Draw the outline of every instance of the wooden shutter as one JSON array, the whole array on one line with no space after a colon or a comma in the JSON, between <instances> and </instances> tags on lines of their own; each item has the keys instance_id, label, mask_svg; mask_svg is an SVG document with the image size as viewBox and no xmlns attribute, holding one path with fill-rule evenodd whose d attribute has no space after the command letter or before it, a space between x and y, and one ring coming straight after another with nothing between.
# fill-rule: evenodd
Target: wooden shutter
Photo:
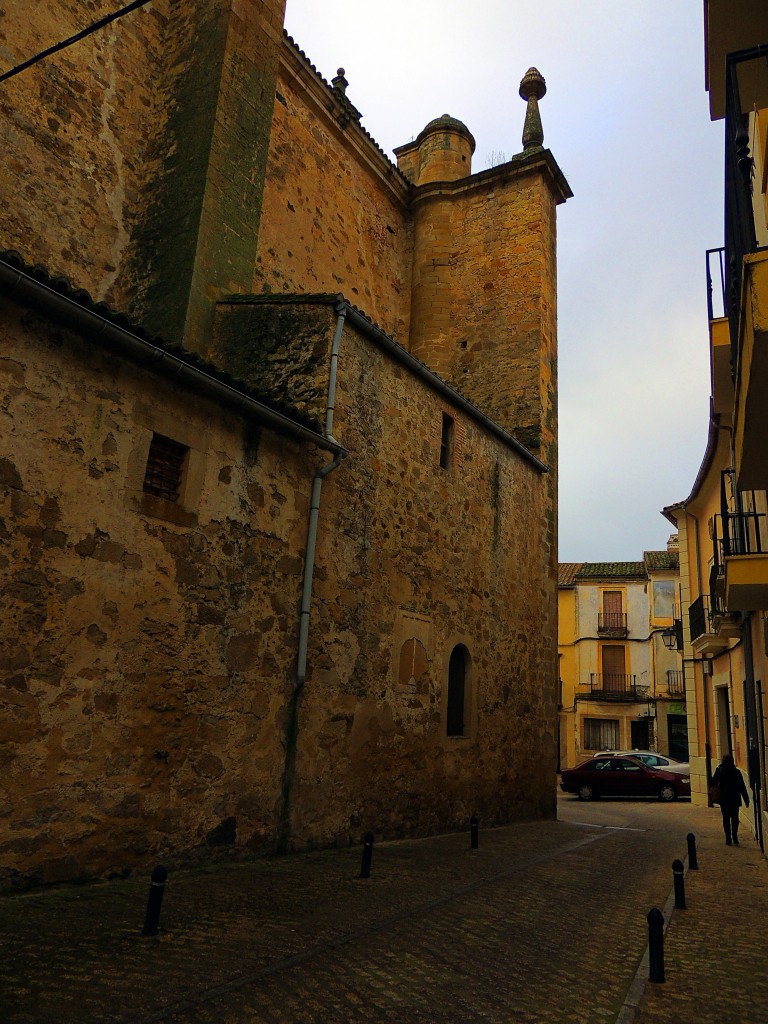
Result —
<instances>
[{"instance_id":1,"label":"wooden shutter","mask_svg":"<svg viewBox=\"0 0 768 1024\"><path fill-rule=\"evenodd\" d=\"M626 675L625 648L621 646L603 646L602 655L603 690L613 692L623 692L626 688Z\"/></svg>"}]
</instances>

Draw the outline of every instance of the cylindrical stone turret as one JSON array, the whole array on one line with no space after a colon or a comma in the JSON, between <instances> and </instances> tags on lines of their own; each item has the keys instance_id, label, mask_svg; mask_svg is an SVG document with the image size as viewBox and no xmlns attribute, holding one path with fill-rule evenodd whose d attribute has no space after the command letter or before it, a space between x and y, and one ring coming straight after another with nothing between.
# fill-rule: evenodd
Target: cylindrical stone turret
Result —
<instances>
[{"instance_id":1,"label":"cylindrical stone turret","mask_svg":"<svg viewBox=\"0 0 768 1024\"><path fill-rule=\"evenodd\" d=\"M415 141L395 149L399 169L417 185L437 181L452 181L471 175L471 157L475 149L475 140L466 125L447 114L428 122Z\"/></svg>"}]
</instances>

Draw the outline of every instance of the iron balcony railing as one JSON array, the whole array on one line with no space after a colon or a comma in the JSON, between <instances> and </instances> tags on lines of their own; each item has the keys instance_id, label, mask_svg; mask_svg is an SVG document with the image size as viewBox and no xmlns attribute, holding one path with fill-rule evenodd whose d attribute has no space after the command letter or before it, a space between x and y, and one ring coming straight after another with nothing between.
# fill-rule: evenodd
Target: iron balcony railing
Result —
<instances>
[{"instance_id":1,"label":"iron balcony railing","mask_svg":"<svg viewBox=\"0 0 768 1024\"><path fill-rule=\"evenodd\" d=\"M690 605L689 612L689 625L691 642L693 642L699 637L705 634L712 633L713 629L711 623L712 616L710 598L708 594L703 594Z\"/></svg>"},{"instance_id":2,"label":"iron balcony railing","mask_svg":"<svg viewBox=\"0 0 768 1024\"><path fill-rule=\"evenodd\" d=\"M740 64L753 63L757 72L768 76L768 63L765 58L766 49L765 45L729 54L726 61L726 86L725 147L726 151L725 184L725 252L723 263L725 303L725 313L728 317L731 342L731 372L736 373L738 357L739 308L744 256L758 250L753 203L754 162L750 152L749 124L748 115L743 113L739 92L738 71Z\"/></svg>"},{"instance_id":3,"label":"iron balcony railing","mask_svg":"<svg viewBox=\"0 0 768 1024\"><path fill-rule=\"evenodd\" d=\"M598 612L598 633L604 634L609 633L613 635L621 634L626 635L628 630L627 627L627 613L623 612Z\"/></svg>"},{"instance_id":4,"label":"iron balcony railing","mask_svg":"<svg viewBox=\"0 0 768 1024\"><path fill-rule=\"evenodd\" d=\"M725 247L711 249L706 251L707 296L708 300L708 317L710 321L727 316L725 298L726 294L725 275Z\"/></svg>"},{"instance_id":5,"label":"iron balcony railing","mask_svg":"<svg viewBox=\"0 0 768 1024\"><path fill-rule=\"evenodd\" d=\"M667 678L667 691L670 696L683 696L685 691L684 682L684 678L682 670L668 670L666 674Z\"/></svg>"},{"instance_id":6,"label":"iron balcony railing","mask_svg":"<svg viewBox=\"0 0 768 1024\"><path fill-rule=\"evenodd\" d=\"M742 511L738 512L727 512L722 518L723 526L721 546L723 555L727 558L732 556L768 553L768 523L765 513L753 511Z\"/></svg>"},{"instance_id":7,"label":"iron balcony railing","mask_svg":"<svg viewBox=\"0 0 768 1024\"><path fill-rule=\"evenodd\" d=\"M649 695L649 686L638 686L636 681L637 677L633 674L611 673L591 673L589 686L591 696L617 701L626 700L646 700Z\"/></svg>"}]
</instances>

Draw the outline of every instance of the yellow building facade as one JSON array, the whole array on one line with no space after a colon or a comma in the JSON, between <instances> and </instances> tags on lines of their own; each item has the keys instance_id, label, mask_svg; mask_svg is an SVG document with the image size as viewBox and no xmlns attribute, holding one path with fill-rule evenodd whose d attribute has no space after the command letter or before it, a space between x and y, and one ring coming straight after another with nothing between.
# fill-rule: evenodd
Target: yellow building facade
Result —
<instances>
[{"instance_id":1,"label":"yellow building facade","mask_svg":"<svg viewBox=\"0 0 768 1024\"><path fill-rule=\"evenodd\" d=\"M766 494L768 487L768 63L765 58L768 35L768 6L755 0L705 0L705 70L712 119L725 122L725 245L708 253L708 267L711 380L711 414L707 449L689 497L663 511L679 530L684 652L693 802L706 803L712 773L724 754L732 753L752 792L752 807L741 809L762 847L766 815L766 724L768 672L768 540Z\"/></svg>"},{"instance_id":2,"label":"yellow building facade","mask_svg":"<svg viewBox=\"0 0 768 1024\"><path fill-rule=\"evenodd\" d=\"M641 562L560 563L558 579L558 639L560 686L559 735L559 768L573 767L602 749L649 749L683 760L687 759L687 730L683 668L678 651L664 644L672 634L678 602L678 564L677 539L673 536L666 551L646 551Z\"/></svg>"}]
</instances>

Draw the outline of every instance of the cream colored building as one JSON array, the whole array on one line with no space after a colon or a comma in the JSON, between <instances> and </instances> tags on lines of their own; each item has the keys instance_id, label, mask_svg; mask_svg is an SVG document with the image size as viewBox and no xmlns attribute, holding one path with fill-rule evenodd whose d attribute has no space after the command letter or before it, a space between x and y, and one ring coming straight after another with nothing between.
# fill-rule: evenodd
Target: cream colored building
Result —
<instances>
[{"instance_id":1,"label":"cream colored building","mask_svg":"<svg viewBox=\"0 0 768 1024\"><path fill-rule=\"evenodd\" d=\"M768 5L757 0L705 0L705 78L712 119L724 122L725 169L722 198L726 213L724 246L708 252L709 336L711 371L711 416L706 451L689 496L663 510L679 532L692 793L693 802L707 803L710 778L722 755L731 752L752 789L752 806L741 813L763 847L766 821L766 761L768 661L768 529L766 523L766 491L768 487L768 255L768 63L765 56L768 39Z\"/></svg>"},{"instance_id":2,"label":"cream colored building","mask_svg":"<svg viewBox=\"0 0 768 1024\"><path fill-rule=\"evenodd\" d=\"M687 760L687 733L683 665L678 651L665 645L673 634L678 596L678 559L675 536L665 551L645 551L642 562L560 563L558 584L560 685L559 742L559 767L573 767L600 749L651 749L681 760Z\"/></svg>"}]
</instances>

